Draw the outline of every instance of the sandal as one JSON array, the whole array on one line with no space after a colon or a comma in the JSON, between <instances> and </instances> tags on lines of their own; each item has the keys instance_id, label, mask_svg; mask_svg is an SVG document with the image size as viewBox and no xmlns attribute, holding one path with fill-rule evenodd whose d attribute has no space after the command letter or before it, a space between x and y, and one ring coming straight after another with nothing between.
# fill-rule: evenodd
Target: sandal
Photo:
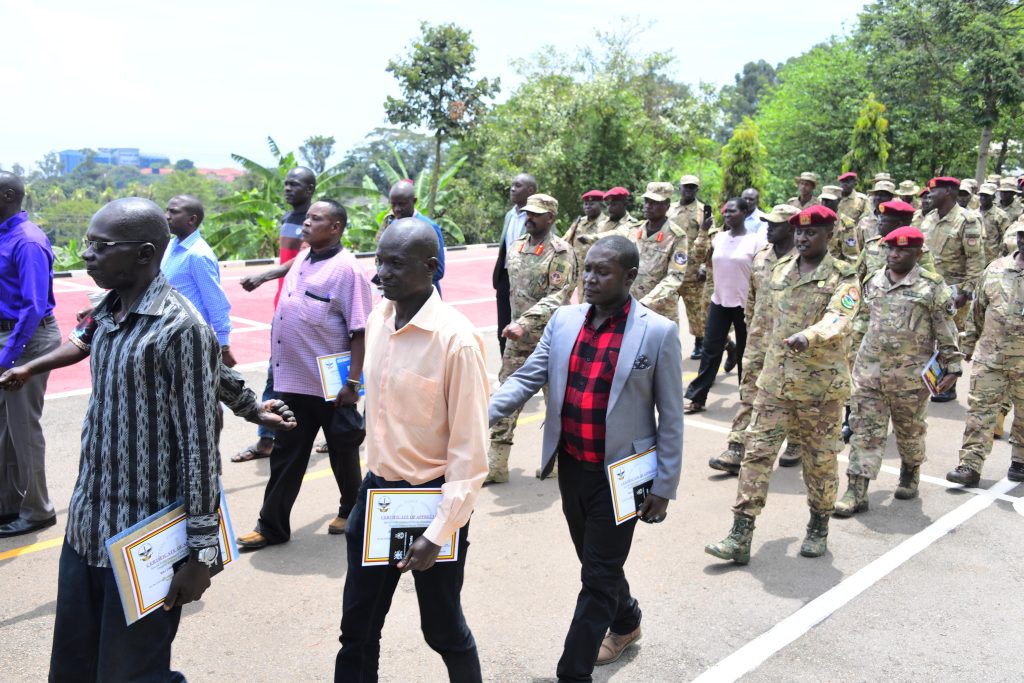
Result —
<instances>
[{"instance_id":1,"label":"sandal","mask_svg":"<svg viewBox=\"0 0 1024 683\"><path fill-rule=\"evenodd\" d=\"M254 446L249 446L241 452L231 457L231 462L236 463L250 462L251 461L269 457L271 453L262 453Z\"/></svg>"},{"instance_id":2,"label":"sandal","mask_svg":"<svg viewBox=\"0 0 1024 683\"><path fill-rule=\"evenodd\" d=\"M705 411L705 405L690 401L684 408L684 414L693 414L703 412Z\"/></svg>"}]
</instances>

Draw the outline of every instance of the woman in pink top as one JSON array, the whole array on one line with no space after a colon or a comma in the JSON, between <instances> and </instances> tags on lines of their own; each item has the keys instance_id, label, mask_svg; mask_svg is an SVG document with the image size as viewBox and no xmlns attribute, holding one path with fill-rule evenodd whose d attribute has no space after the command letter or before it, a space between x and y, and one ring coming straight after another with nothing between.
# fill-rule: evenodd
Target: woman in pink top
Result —
<instances>
[{"instance_id":1,"label":"woman in pink top","mask_svg":"<svg viewBox=\"0 0 1024 683\"><path fill-rule=\"evenodd\" d=\"M711 256L715 278L715 288L709 306L705 328L704 344L698 375L688 387L686 393L687 404L683 412L694 413L703 411L710 390L721 363L730 327L735 329L737 368L740 378L742 373L742 357L746 340L746 326L744 320L744 308L748 293L753 256L767 244L763 234L747 232L744 220L749 208L746 199L733 197L725 205L722 212L726 229L713 237Z\"/></svg>"}]
</instances>

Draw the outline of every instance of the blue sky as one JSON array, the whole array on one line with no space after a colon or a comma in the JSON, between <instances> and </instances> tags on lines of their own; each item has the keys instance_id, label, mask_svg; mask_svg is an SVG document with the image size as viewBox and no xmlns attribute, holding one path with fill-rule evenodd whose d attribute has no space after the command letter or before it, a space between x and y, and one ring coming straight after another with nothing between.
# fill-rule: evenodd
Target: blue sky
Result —
<instances>
[{"instance_id":1,"label":"blue sky","mask_svg":"<svg viewBox=\"0 0 1024 683\"><path fill-rule=\"evenodd\" d=\"M14 98L5 98L0 164L8 168L16 161L29 168L49 150L86 147L139 147L144 152L190 158L203 167L229 166L232 151L267 163L266 135L272 135L283 149L296 149L309 134L333 135L337 140L334 162L374 127L386 124L382 104L387 94L398 94L395 82L385 70L388 59L405 53L421 22L455 22L473 32L480 75L501 76L503 98L519 81L509 61L530 56L552 45L566 52L594 42L594 32L622 25L624 15L655 23L641 37L642 48L671 51L677 58L670 71L684 82L728 83L745 62L761 58L776 64L834 35L848 32L864 2L847 0L822 1L665 3L659 14L604 0L523 0L517 3L398 2L376 3L185 0L160 3L141 1L0 0L0 24L5 27L4 46L7 58L0 63L0 78Z\"/></svg>"}]
</instances>

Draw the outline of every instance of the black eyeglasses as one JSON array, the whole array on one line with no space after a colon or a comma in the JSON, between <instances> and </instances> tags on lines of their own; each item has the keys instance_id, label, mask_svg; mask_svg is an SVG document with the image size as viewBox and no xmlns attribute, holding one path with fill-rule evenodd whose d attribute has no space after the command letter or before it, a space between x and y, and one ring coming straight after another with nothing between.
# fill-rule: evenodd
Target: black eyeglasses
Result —
<instances>
[{"instance_id":1,"label":"black eyeglasses","mask_svg":"<svg viewBox=\"0 0 1024 683\"><path fill-rule=\"evenodd\" d=\"M106 250L107 248L125 244L148 244L151 242L145 241L99 241L86 239L83 240L81 249L82 253L91 249L94 253L99 254Z\"/></svg>"}]
</instances>

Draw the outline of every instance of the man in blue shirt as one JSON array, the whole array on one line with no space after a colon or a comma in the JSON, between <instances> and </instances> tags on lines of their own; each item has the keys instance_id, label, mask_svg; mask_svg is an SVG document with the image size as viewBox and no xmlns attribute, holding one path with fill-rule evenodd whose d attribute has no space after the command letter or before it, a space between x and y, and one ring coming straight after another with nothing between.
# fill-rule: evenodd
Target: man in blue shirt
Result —
<instances>
[{"instance_id":1,"label":"man in blue shirt","mask_svg":"<svg viewBox=\"0 0 1024 683\"><path fill-rule=\"evenodd\" d=\"M391 223L400 219L414 217L419 219L432 226L438 239L439 245L439 264L434 274L432 282L439 294L441 293L440 282L444 275L445 267L445 247L443 233L439 225L415 209L417 200L414 185L411 180L405 179L392 186L389 193L390 213L386 215L376 236L376 241L379 242L382 235ZM373 283L377 284L376 275Z\"/></svg>"},{"instance_id":2,"label":"man in blue shirt","mask_svg":"<svg viewBox=\"0 0 1024 683\"><path fill-rule=\"evenodd\" d=\"M25 191L21 179L10 173L0 172L0 372L43 355L61 345L61 335L52 313L55 303L52 286L54 257L48 239L21 209ZM0 392L0 538L22 535L53 526L56 522L55 510L49 499L45 476L45 442L41 420L48 373L42 373L28 380L20 392Z\"/></svg>"},{"instance_id":3,"label":"man in blue shirt","mask_svg":"<svg viewBox=\"0 0 1024 683\"><path fill-rule=\"evenodd\" d=\"M229 345L231 326L230 315L231 305L222 287L217 257L203 238L199 228L204 218L204 209L200 200L190 195L179 195L169 201L166 210L166 216L172 237L161 262L161 271L173 286L193 304L214 331L220 345L223 362L228 368L237 364Z\"/></svg>"}]
</instances>

